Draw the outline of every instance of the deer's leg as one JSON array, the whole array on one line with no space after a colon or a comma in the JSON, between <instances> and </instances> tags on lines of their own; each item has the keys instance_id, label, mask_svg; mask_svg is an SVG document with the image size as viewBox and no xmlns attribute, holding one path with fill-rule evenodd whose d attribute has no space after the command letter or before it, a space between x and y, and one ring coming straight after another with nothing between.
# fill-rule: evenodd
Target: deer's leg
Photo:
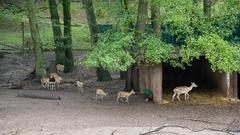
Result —
<instances>
[{"instance_id":1,"label":"deer's leg","mask_svg":"<svg viewBox=\"0 0 240 135\"><path fill-rule=\"evenodd\" d=\"M126 101L129 105L129 101L127 96Z\"/></svg>"},{"instance_id":2,"label":"deer's leg","mask_svg":"<svg viewBox=\"0 0 240 135\"><path fill-rule=\"evenodd\" d=\"M52 87L53 85L53 90L56 90L57 89L57 85L58 84L54 83L53 83Z\"/></svg>"},{"instance_id":3,"label":"deer's leg","mask_svg":"<svg viewBox=\"0 0 240 135\"><path fill-rule=\"evenodd\" d=\"M185 98L185 102L187 99L187 93L184 94Z\"/></svg>"},{"instance_id":4,"label":"deer's leg","mask_svg":"<svg viewBox=\"0 0 240 135\"><path fill-rule=\"evenodd\" d=\"M176 95L176 93L174 93L172 97L172 100L173 102Z\"/></svg>"},{"instance_id":5,"label":"deer's leg","mask_svg":"<svg viewBox=\"0 0 240 135\"><path fill-rule=\"evenodd\" d=\"M82 86L80 89L81 93L83 93L84 92Z\"/></svg>"},{"instance_id":6,"label":"deer's leg","mask_svg":"<svg viewBox=\"0 0 240 135\"><path fill-rule=\"evenodd\" d=\"M177 97L180 102L180 93L179 94L178 92Z\"/></svg>"},{"instance_id":7,"label":"deer's leg","mask_svg":"<svg viewBox=\"0 0 240 135\"><path fill-rule=\"evenodd\" d=\"M118 104L119 97L117 97L117 102Z\"/></svg>"},{"instance_id":8,"label":"deer's leg","mask_svg":"<svg viewBox=\"0 0 240 135\"><path fill-rule=\"evenodd\" d=\"M101 96L102 102L103 100L103 96Z\"/></svg>"},{"instance_id":9,"label":"deer's leg","mask_svg":"<svg viewBox=\"0 0 240 135\"><path fill-rule=\"evenodd\" d=\"M189 98L189 94L187 92L187 101Z\"/></svg>"}]
</instances>

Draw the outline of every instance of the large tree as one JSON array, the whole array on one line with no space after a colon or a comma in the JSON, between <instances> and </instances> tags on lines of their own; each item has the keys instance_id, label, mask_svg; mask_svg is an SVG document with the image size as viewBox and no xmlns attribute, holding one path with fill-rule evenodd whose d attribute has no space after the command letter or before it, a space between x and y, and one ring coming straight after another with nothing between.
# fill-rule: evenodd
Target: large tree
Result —
<instances>
[{"instance_id":1,"label":"large tree","mask_svg":"<svg viewBox=\"0 0 240 135\"><path fill-rule=\"evenodd\" d=\"M63 42L61 29L60 24L59 17L58 13L56 0L48 0L49 4L50 13L51 17L53 33L55 46L56 63L59 64L64 64L65 62L65 54Z\"/></svg>"},{"instance_id":2,"label":"large tree","mask_svg":"<svg viewBox=\"0 0 240 135\"><path fill-rule=\"evenodd\" d=\"M64 40L63 44L64 42L65 52L65 59L64 63L65 67L64 71L67 72L69 72L73 70L74 68L73 56L72 51L72 44L71 27L71 22L70 5L70 0L63 0L63 8L64 24Z\"/></svg>"},{"instance_id":3,"label":"large tree","mask_svg":"<svg viewBox=\"0 0 240 135\"><path fill-rule=\"evenodd\" d=\"M142 38L141 36L145 31L145 27L147 19L148 14L147 13L148 8L148 4L147 0L139 0L138 6L137 23L135 31L135 38L136 44L138 44ZM132 65L127 71L127 75L125 89L129 89L127 90L134 89L139 89L139 80L138 71L135 67L135 65ZM136 49L134 46L133 46L131 50L133 54Z\"/></svg>"},{"instance_id":4,"label":"large tree","mask_svg":"<svg viewBox=\"0 0 240 135\"><path fill-rule=\"evenodd\" d=\"M211 0L203 0L203 5L204 15L209 18L211 17Z\"/></svg>"},{"instance_id":5,"label":"large tree","mask_svg":"<svg viewBox=\"0 0 240 135\"><path fill-rule=\"evenodd\" d=\"M90 30L91 40L91 45L94 46L97 44L98 38L97 33L98 35L98 31L96 19L94 11L94 9L92 0L84 0L85 8L86 8L86 12L88 24ZM97 71L97 80L100 81L105 81L112 80L111 76L109 72L110 71L105 70L101 67L98 67L96 73Z\"/></svg>"},{"instance_id":6,"label":"large tree","mask_svg":"<svg viewBox=\"0 0 240 135\"><path fill-rule=\"evenodd\" d=\"M151 87L153 90L153 101L156 103L161 104L162 102L162 89L163 71L163 67L161 62L160 64L152 66L151 69ZM152 0L151 7L151 19L152 27L154 35L158 38L160 38L160 24L158 20L159 20L160 12L160 8L157 2L157 0ZM144 77L147 78L148 76Z\"/></svg>"},{"instance_id":7,"label":"large tree","mask_svg":"<svg viewBox=\"0 0 240 135\"><path fill-rule=\"evenodd\" d=\"M148 15L148 10L147 6L148 8L148 4L147 0L139 0L138 7L137 23L136 29L136 33L139 34L143 34L145 31L145 27Z\"/></svg>"},{"instance_id":8,"label":"large tree","mask_svg":"<svg viewBox=\"0 0 240 135\"><path fill-rule=\"evenodd\" d=\"M33 51L35 56L35 76L37 77L41 77L46 76L46 71L44 57L43 53L42 46L40 38L39 29L36 16L35 5L34 0L26 0L26 6L27 8L29 21L31 34L33 47Z\"/></svg>"}]
</instances>

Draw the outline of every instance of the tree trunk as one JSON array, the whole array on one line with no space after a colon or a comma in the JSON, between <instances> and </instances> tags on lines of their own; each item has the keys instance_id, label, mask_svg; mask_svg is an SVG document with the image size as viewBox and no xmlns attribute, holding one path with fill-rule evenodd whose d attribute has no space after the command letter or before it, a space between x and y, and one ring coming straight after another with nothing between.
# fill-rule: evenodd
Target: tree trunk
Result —
<instances>
[{"instance_id":1,"label":"tree trunk","mask_svg":"<svg viewBox=\"0 0 240 135\"><path fill-rule=\"evenodd\" d=\"M137 43L140 39L141 41L141 34L143 34L145 30L145 26L147 18L147 0L139 0L138 7L138 8L137 25L135 33L135 36ZM136 86L138 85L133 83L138 79L138 83L140 78L134 78L139 76L135 74L140 74L137 72L135 72L135 65L132 66L132 67L128 69L127 75L126 84L125 88L129 90L132 89L136 89L134 90L138 89L139 91L139 86ZM134 51L134 49L131 50ZM131 72L129 71L130 69L131 71Z\"/></svg>"},{"instance_id":2,"label":"tree trunk","mask_svg":"<svg viewBox=\"0 0 240 135\"><path fill-rule=\"evenodd\" d=\"M162 103L162 83L163 79L162 63L158 64L160 65L155 65L151 67L152 71L151 69L151 88L153 91L153 101L158 104ZM151 7L151 17L153 33L155 34L155 36L159 38L160 36L160 25L158 21L160 14L160 8L156 4L152 4Z\"/></svg>"},{"instance_id":3,"label":"tree trunk","mask_svg":"<svg viewBox=\"0 0 240 135\"><path fill-rule=\"evenodd\" d=\"M96 18L94 13L94 9L93 5L92 0L84 0L86 11L87 19L90 31L91 39L91 45L94 46L97 42L98 39L97 34L98 33L97 26Z\"/></svg>"},{"instance_id":4,"label":"tree trunk","mask_svg":"<svg viewBox=\"0 0 240 135\"><path fill-rule=\"evenodd\" d=\"M97 81L108 81L112 80L111 76L109 72L109 71L99 68L98 67L96 72L97 74Z\"/></svg>"},{"instance_id":5,"label":"tree trunk","mask_svg":"<svg viewBox=\"0 0 240 135\"><path fill-rule=\"evenodd\" d=\"M160 10L159 6L155 5L157 4L152 4L151 7L151 20L153 32L154 33L156 37L160 37L160 26L158 21L160 14Z\"/></svg>"},{"instance_id":6,"label":"tree trunk","mask_svg":"<svg viewBox=\"0 0 240 135\"><path fill-rule=\"evenodd\" d=\"M130 90L133 89L133 85L132 76L132 67L130 67L129 69L128 67L126 79L125 88L126 90Z\"/></svg>"},{"instance_id":7,"label":"tree trunk","mask_svg":"<svg viewBox=\"0 0 240 135\"><path fill-rule=\"evenodd\" d=\"M126 0L121 0L122 11L121 9L122 13L123 15L125 12L129 15L130 14L128 8L128 1ZM127 71L120 71L120 79L127 79L128 73ZM133 22L129 19L131 18L128 18L129 22L128 23L128 28L131 29L134 27ZM125 84L126 86L128 85L126 84ZM131 89L130 87L129 90Z\"/></svg>"},{"instance_id":8,"label":"tree trunk","mask_svg":"<svg viewBox=\"0 0 240 135\"><path fill-rule=\"evenodd\" d=\"M120 71L120 79L122 80L126 79L127 75L127 72L125 71Z\"/></svg>"},{"instance_id":9,"label":"tree trunk","mask_svg":"<svg viewBox=\"0 0 240 135\"><path fill-rule=\"evenodd\" d=\"M94 46L96 45L98 38L97 34L98 32L96 18L94 13L94 9L93 5L92 0L84 0L85 8L86 8L86 12L88 24L90 30L91 40L91 45ZM111 76L109 72L110 71L104 70L101 68L97 68L97 73L96 71L97 76L97 80L100 81L107 81L112 80Z\"/></svg>"},{"instance_id":10,"label":"tree trunk","mask_svg":"<svg viewBox=\"0 0 240 135\"><path fill-rule=\"evenodd\" d=\"M130 13L129 12L128 5L128 1L126 0L121 0L121 5L123 9L121 9L129 15ZM129 20L128 25L128 26L130 29L134 28L134 25L131 19L130 18L126 18Z\"/></svg>"},{"instance_id":11,"label":"tree trunk","mask_svg":"<svg viewBox=\"0 0 240 135\"><path fill-rule=\"evenodd\" d=\"M63 43L62 34L59 20L59 16L58 13L56 0L48 0L49 2L49 6L51 18L52 26L53 33L55 46L56 64L64 64L65 62L65 51Z\"/></svg>"},{"instance_id":12,"label":"tree trunk","mask_svg":"<svg viewBox=\"0 0 240 135\"><path fill-rule=\"evenodd\" d=\"M204 15L208 18L212 17L211 16L211 0L203 0L203 5Z\"/></svg>"},{"instance_id":13,"label":"tree trunk","mask_svg":"<svg viewBox=\"0 0 240 135\"><path fill-rule=\"evenodd\" d=\"M42 47L41 43L40 38L39 30L37 22L36 14L34 0L26 0L27 7L29 20L31 34L33 46L33 49L35 57L35 76L38 77L42 77L47 75L46 70L44 58Z\"/></svg>"},{"instance_id":14,"label":"tree trunk","mask_svg":"<svg viewBox=\"0 0 240 135\"><path fill-rule=\"evenodd\" d=\"M72 44L71 27L71 22L70 5L70 0L63 0L63 8L64 24L64 39L65 55L65 60L64 67L65 65L64 70L65 72L69 72L73 71L74 67L73 57L72 50Z\"/></svg>"},{"instance_id":15,"label":"tree trunk","mask_svg":"<svg viewBox=\"0 0 240 135\"><path fill-rule=\"evenodd\" d=\"M158 65L151 66L151 87L153 91L153 99L154 103L161 104L163 103L162 96L162 63Z\"/></svg>"},{"instance_id":16,"label":"tree trunk","mask_svg":"<svg viewBox=\"0 0 240 135\"><path fill-rule=\"evenodd\" d=\"M144 33L145 29L145 26L147 18L147 7L148 5L147 0L139 0L138 9L137 23L136 32L141 34Z\"/></svg>"}]
</instances>

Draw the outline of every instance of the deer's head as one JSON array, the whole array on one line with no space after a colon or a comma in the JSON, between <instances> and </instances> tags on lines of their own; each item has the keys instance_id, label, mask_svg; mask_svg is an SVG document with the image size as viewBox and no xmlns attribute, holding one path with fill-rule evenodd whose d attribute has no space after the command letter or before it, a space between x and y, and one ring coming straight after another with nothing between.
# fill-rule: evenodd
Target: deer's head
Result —
<instances>
[{"instance_id":1,"label":"deer's head","mask_svg":"<svg viewBox=\"0 0 240 135\"><path fill-rule=\"evenodd\" d=\"M199 87L194 83L196 82L192 82L191 85L193 87Z\"/></svg>"},{"instance_id":2,"label":"deer's head","mask_svg":"<svg viewBox=\"0 0 240 135\"><path fill-rule=\"evenodd\" d=\"M135 94L135 91L132 89L130 93L133 94Z\"/></svg>"}]
</instances>

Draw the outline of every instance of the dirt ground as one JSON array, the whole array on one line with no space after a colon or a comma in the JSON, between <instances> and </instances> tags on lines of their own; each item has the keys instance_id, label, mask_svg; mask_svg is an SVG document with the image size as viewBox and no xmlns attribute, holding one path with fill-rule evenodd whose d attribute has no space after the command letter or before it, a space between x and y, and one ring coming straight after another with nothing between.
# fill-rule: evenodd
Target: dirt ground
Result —
<instances>
[{"instance_id":1,"label":"dirt ground","mask_svg":"<svg viewBox=\"0 0 240 135\"><path fill-rule=\"evenodd\" d=\"M162 135L230 135L228 134L240 135L240 103L220 102L214 102L212 103L206 102L204 98L200 98L194 91L190 94L190 101L177 101L162 105L157 105L150 102L146 102L142 94L138 93L130 98L130 104L120 103L116 104L116 92L124 88L124 81L118 79L119 75L116 73L112 73L114 80L110 82L96 82L95 69L87 69L80 66L76 67L73 73L63 74L62 75L66 83L60 85L60 90L54 91L43 90L39 82L26 79L33 68L32 65L34 58L30 55L21 56L7 55L0 61L0 135L133 135L144 134L153 135L153 134ZM55 97L61 97L61 100L50 100L36 99L17 97L18 94L31 94ZM95 88L105 88L110 95L102 101L95 99ZM54 72L54 57L53 53L45 53L47 65L50 72ZM79 94L76 87L71 83L75 80L79 80L84 81L84 94ZM85 53L75 53L75 59L82 58ZM167 95L164 99L168 100L171 95ZM203 97L208 98L211 96L204 96Z\"/></svg>"}]
</instances>

